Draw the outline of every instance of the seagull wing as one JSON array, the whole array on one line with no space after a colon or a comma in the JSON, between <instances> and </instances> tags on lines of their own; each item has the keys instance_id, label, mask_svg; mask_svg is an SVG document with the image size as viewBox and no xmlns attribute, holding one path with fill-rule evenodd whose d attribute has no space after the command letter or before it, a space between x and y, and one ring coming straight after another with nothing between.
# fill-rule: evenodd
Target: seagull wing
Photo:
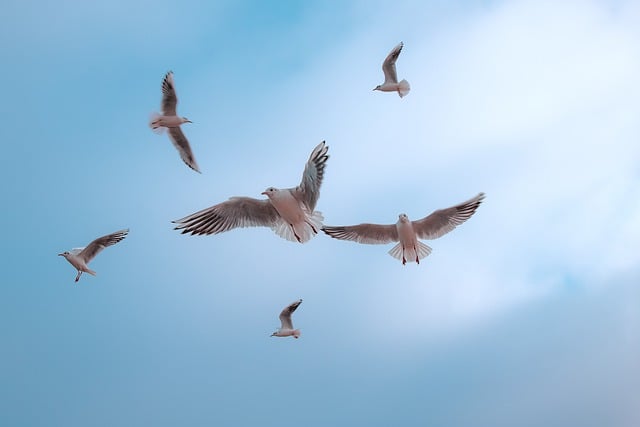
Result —
<instances>
[{"instance_id":1,"label":"seagull wing","mask_svg":"<svg viewBox=\"0 0 640 427\"><path fill-rule=\"evenodd\" d=\"M173 72L169 71L165 76L163 80L162 87L163 96L162 98L161 107L163 115L168 116L176 116L177 97L175 90L173 76Z\"/></svg>"},{"instance_id":2,"label":"seagull wing","mask_svg":"<svg viewBox=\"0 0 640 427\"><path fill-rule=\"evenodd\" d=\"M270 227L279 220L280 216L269 200L262 200L246 197L232 197L227 201L205 209L178 220L172 222L178 225L173 229L182 230L182 234L189 233L192 235L204 235L221 233L235 228L242 227L265 226Z\"/></svg>"},{"instance_id":3,"label":"seagull wing","mask_svg":"<svg viewBox=\"0 0 640 427\"><path fill-rule=\"evenodd\" d=\"M387 225L369 224L365 223L352 226L326 226L322 228L325 233L334 238L344 240L354 241L358 243L369 244L383 244L393 242L399 240L396 225Z\"/></svg>"},{"instance_id":4,"label":"seagull wing","mask_svg":"<svg viewBox=\"0 0 640 427\"><path fill-rule=\"evenodd\" d=\"M302 302L302 299L299 300L292 303L288 306L283 309L279 316L281 323L281 329L294 329L291 318L292 313L295 311Z\"/></svg>"},{"instance_id":5,"label":"seagull wing","mask_svg":"<svg viewBox=\"0 0 640 427\"><path fill-rule=\"evenodd\" d=\"M98 238L93 241L88 245L77 255L85 261L86 265L99 253L106 247L113 245L121 241L128 235L129 229L124 229Z\"/></svg>"},{"instance_id":6,"label":"seagull wing","mask_svg":"<svg viewBox=\"0 0 640 427\"><path fill-rule=\"evenodd\" d=\"M292 190L296 198L304 203L310 211L314 211L319 195L320 187L322 183L326 162L329 157L327 153L329 147L325 145L325 141L323 141L315 147L306 163L301 182L299 186Z\"/></svg>"},{"instance_id":7,"label":"seagull wing","mask_svg":"<svg viewBox=\"0 0 640 427\"><path fill-rule=\"evenodd\" d=\"M437 210L425 218L412 222L414 230L419 238L424 239L436 239L451 231L456 227L464 222L473 215L485 197L484 193L479 193L478 195L467 201L449 208Z\"/></svg>"},{"instance_id":8,"label":"seagull wing","mask_svg":"<svg viewBox=\"0 0 640 427\"><path fill-rule=\"evenodd\" d=\"M169 136L173 144L178 151L181 157L185 164L195 171L200 173L200 171L193 154L188 140L182 131L181 127L169 127L168 132Z\"/></svg>"},{"instance_id":9,"label":"seagull wing","mask_svg":"<svg viewBox=\"0 0 640 427\"><path fill-rule=\"evenodd\" d=\"M383 62L382 69L384 73L385 79L385 83L397 83L396 61L403 47L403 43L401 41L388 55Z\"/></svg>"}]
</instances>

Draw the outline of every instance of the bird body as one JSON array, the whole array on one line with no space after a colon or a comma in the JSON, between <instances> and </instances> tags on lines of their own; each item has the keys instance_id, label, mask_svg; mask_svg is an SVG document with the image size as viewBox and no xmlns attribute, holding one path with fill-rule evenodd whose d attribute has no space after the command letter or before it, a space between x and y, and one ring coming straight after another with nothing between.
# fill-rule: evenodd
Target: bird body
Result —
<instances>
[{"instance_id":1,"label":"bird body","mask_svg":"<svg viewBox=\"0 0 640 427\"><path fill-rule=\"evenodd\" d=\"M420 260L429 255L432 249L417 239L434 239L439 238L467 220L473 215L485 197L484 193L479 193L478 195L467 201L449 208L437 210L424 218L411 222L406 214L400 214L396 224L388 225L370 224L366 223L352 226L325 226L321 229L330 236L337 239L353 241L366 244L383 244L393 242L399 242L389 251L390 255L402 261L403 266L407 262L415 262L419 264Z\"/></svg>"},{"instance_id":2,"label":"bird body","mask_svg":"<svg viewBox=\"0 0 640 427\"><path fill-rule=\"evenodd\" d=\"M323 217L321 213L315 210L323 177L325 165L328 158L327 152L328 148L323 141L314 148L305 167L301 182L297 187L285 189L278 189L274 187L267 188L262 194L267 196L266 200L261 200L248 197L233 197L228 200L172 222L178 224L174 229L194 235L216 234L240 227L264 226L269 227L281 237L294 242L304 243L311 239L322 226Z\"/></svg>"},{"instance_id":3,"label":"bird body","mask_svg":"<svg viewBox=\"0 0 640 427\"><path fill-rule=\"evenodd\" d=\"M292 314L298 307L302 303L302 299L300 299L292 303L283 309L279 316L281 323L281 327L270 336L281 337L285 337L292 336L296 339L300 337L301 333L299 329L294 329L291 318Z\"/></svg>"},{"instance_id":4,"label":"bird body","mask_svg":"<svg viewBox=\"0 0 640 427\"><path fill-rule=\"evenodd\" d=\"M403 79L399 83L397 78L396 63L398 57L403 48L403 44L401 41L396 47L395 46L385 59L382 65L382 69L385 77L384 83L375 87L373 90L377 90L385 92L397 92L401 98L407 95L410 90L410 86L407 80Z\"/></svg>"},{"instance_id":5,"label":"bird body","mask_svg":"<svg viewBox=\"0 0 640 427\"><path fill-rule=\"evenodd\" d=\"M127 236L129 229L124 229L98 238L93 241L85 248L77 248L57 254L63 256L78 272L74 282L78 282L82 273L85 272L95 276L96 272L88 268L88 263L99 253L105 248L121 241Z\"/></svg>"},{"instance_id":6,"label":"bird body","mask_svg":"<svg viewBox=\"0 0 640 427\"><path fill-rule=\"evenodd\" d=\"M169 71L165 76L163 80L162 89L163 95L161 105L163 114L153 113L149 125L155 132L160 133L166 128L169 136L173 144L178 151L185 164L197 172L200 172L188 140L182 131L181 125L185 123L192 123L188 118L177 116L177 105L178 101L175 89L173 77L173 72Z\"/></svg>"}]
</instances>

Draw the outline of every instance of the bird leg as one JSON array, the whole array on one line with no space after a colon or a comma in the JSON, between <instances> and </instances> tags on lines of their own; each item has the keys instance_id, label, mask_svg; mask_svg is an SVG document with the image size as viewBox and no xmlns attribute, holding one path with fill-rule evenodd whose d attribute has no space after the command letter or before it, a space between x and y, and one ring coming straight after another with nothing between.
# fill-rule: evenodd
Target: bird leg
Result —
<instances>
[{"instance_id":1,"label":"bird leg","mask_svg":"<svg viewBox=\"0 0 640 427\"><path fill-rule=\"evenodd\" d=\"M78 270L78 273L75 279L75 282L78 282L80 277L82 273L82 271Z\"/></svg>"},{"instance_id":2,"label":"bird leg","mask_svg":"<svg viewBox=\"0 0 640 427\"><path fill-rule=\"evenodd\" d=\"M419 258L418 252L415 246L414 247L414 251L416 255L416 259L415 260L418 265L420 263Z\"/></svg>"},{"instance_id":3,"label":"bird leg","mask_svg":"<svg viewBox=\"0 0 640 427\"><path fill-rule=\"evenodd\" d=\"M294 227L293 224L290 224L290 226L292 230L294 235L299 243L302 243L301 239L296 232Z\"/></svg>"},{"instance_id":4,"label":"bird leg","mask_svg":"<svg viewBox=\"0 0 640 427\"><path fill-rule=\"evenodd\" d=\"M403 246L402 253L402 264L405 265L406 265L406 259L404 255L404 248Z\"/></svg>"},{"instance_id":5,"label":"bird leg","mask_svg":"<svg viewBox=\"0 0 640 427\"><path fill-rule=\"evenodd\" d=\"M313 224L307 221L305 222L311 227L314 234L318 234L317 231L317 230Z\"/></svg>"}]
</instances>

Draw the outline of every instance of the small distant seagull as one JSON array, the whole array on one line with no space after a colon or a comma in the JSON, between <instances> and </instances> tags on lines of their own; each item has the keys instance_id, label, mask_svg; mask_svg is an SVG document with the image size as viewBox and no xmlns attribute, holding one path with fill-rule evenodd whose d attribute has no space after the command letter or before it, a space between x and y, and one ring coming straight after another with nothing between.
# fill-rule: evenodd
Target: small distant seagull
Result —
<instances>
[{"instance_id":1,"label":"small distant seagull","mask_svg":"<svg viewBox=\"0 0 640 427\"><path fill-rule=\"evenodd\" d=\"M403 79L402 81L398 82L395 63L403 47L403 43L401 41L387 56L382 65L382 69L384 73L385 79L384 83L375 87L373 90L377 90L385 92L392 92L397 91L401 98L408 94L410 90L410 86L407 80Z\"/></svg>"},{"instance_id":2,"label":"small distant seagull","mask_svg":"<svg viewBox=\"0 0 640 427\"><path fill-rule=\"evenodd\" d=\"M432 249L417 239L436 239L451 231L457 226L463 223L473 215L485 197L484 193L479 193L478 195L467 201L449 208L437 210L425 218L415 221L410 221L405 213L400 214L398 223L390 225L364 224L352 226L326 226L321 229L330 236L337 239L354 241L365 244L382 244L399 241L400 242L389 251L390 255L402 261L403 266L407 262L415 262L419 264L420 260L429 255Z\"/></svg>"},{"instance_id":3,"label":"small distant seagull","mask_svg":"<svg viewBox=\"0 0 640 427\"><path fill-rule=\"evenodd\" d=\"M113 245L121 241L127 236L129 229L125 229L98 238L93 241L85 248L75 248L70 251L66 251L57 255L62 256L79 271L74 282L78 282L82 273L85 272L95 276L96 272L89 269L88 265L91 260L106 247Z\"/></svg>"},{"instance_id":4,"label":"small distant seagull","mask_svg":"<svg viewBox=\"0 0 640 427\"><path fill-rule=\"evenodd\" d=\"M150 122L150 127L157 133L161 133L167 127L169 136L173 144L176 148L185 164L197 172L200 172L199 168L193 155L189 142L182 131L180 125L184 123L193 123L185 117L181 117L177 116L176 108L178 100L176 95L173 77L173 72L169 71L165 76L162 85L162 89L163 95L161 108L163 114L153 113Z\"/></svg>"},{"instance_id":5,"label":"small distant seagull","mask_svg":"<svg viewBox=\"0 0 640 427\"><path fill-rule=\"evenodd\" d=\"M296 188L280 189L270 187L260 194L266 195L268 199L256 199L248 197L232 197L227 201L205 209L178 220L172 222L179 225L173 229L182 230L182 234L200 235L217 234L239 227L265 226L270 228L281 237L291 241L304 243L311 239L322 226L323 217L321 213L314 210L318 199L326 162L329 157L327 154L328 148L323 140L312 152L303 172L301 183Z\"/></svg>"},{"instance_id":6,"label":"small distant seagull","mask_svg":"<svg viewBox=\"0 0 640 427\"><path fill-rule=\"evenodd\" d=\"M302 302L302 299L299 299L283 309L279 316L281 323L281 327L275 332L270 336L283 337L292 336L296 339L300 337L301 333L299 329L294 329L291 318L292 313L295 311Z\"/></svg>"}]
</instances>

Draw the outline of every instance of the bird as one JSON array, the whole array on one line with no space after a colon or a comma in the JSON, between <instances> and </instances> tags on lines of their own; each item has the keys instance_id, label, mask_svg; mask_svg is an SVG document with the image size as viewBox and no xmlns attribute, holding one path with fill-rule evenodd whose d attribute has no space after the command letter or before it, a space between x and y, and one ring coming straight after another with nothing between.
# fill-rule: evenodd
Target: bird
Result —
<instances>
[{"instance_id":1,"label":"bird","mask_svg":"<svg viewBox=\"0 0 640 427\"><path fill-rule=\"evenodd\" d=\"M98 238L94 240L87 246L83 248L75 248L70 251L66 251L57 255L62 256L74 267L78 272L74 282L78 282L82 273L85 272L95 276L96 272L88 268L88 265L91 260L106 247L113 245L121 241L127 236L129 229L124 229Z\"/></svg>"},{"instance_id":2,"label":"bird","mask_svg":"<svg viewBox=\"0 0 640 427\"><path fill-rule=\"evenodd\" d=\"M387 225L369 224L365 223L352 226L325 226L321 229L328 235L337 239L354 241L358 243L369 244L384 244L392 242L400 242L389 251L390 255L402 261L403 266L408 262L415 262L419 264L420 260L428 256L433 250L428 246L417 239L436 239L448 233L471 217L475 212L485 197L484 193L479 193L478 195L462 203L448 208L437 210L422 219L415 221L410 221L407 215L403 213L399 214L399 218L396 224Z\"/></svg>"},{"instance_id":3,"label":"bird","mask_svg":"<svg viewBox=\"0 0 640 427\"><path fill-rule=\"evenodd\" d=\"M323 140L313 150L306 164L300 184L295 188L280 189L273 187L269 187L260 194L267 196L267 199L257 199L249 197L232 197L226 201L171 222L178 225L173 229L181 230L182 234L189 233L193 235L205 235L222 233L238 227L268 226L279 236L290 241L304 243L310 240L322 226L323 216L319 211L315 211L327 159L328 148Z\"/></svg>"},{"instance_id":4,"label":"bird","mask_svg":"<svg viewBox=\"0 0 640 427\"><path fill-rule=\"evenodd\" d=\"M279 316L281 323L281 327L272 334L271 337L283 337L292 336L296 339L300 338L301 333L299 329L294 329L291 318L292 314L298 307L302 302L302 298L285 307L282 311Z\"/></svg>"},{"instance_id":5,"label":"bird","mask_svg":"<svg viewBox=\"0 0 640 427\"><path fill-rule=\"evenodd\" d=\"M178 101L174 86L173 72L169 71L164 77L162 85L162 91L163 95L161 105L162 114L152 113L151 117L150 126L155 133L162 133L166 127L169 136L173 144L178 151L185 164L195 171L201 173L191 149L189 142L182 131L180 126L185 123L193 123L185 117L177 116L176 109Z\"/></svg>"},{"instance_id":6,"label":"bird","mask_svg":"<svg viewBox=\"0 0 640 427\"><path fill-rule=\"evenodd\" d=\"M385 92L392 92L397 91L401 98L407 95L410 90L410 86L407 80L404 79L398 82L395 63L403 47L403 42L401 42L396 46L395 46L385 59L382 65L382 69L385 77L384 83L375 87L373 90L377 90Z\"/></svg>"}]
</instances>

